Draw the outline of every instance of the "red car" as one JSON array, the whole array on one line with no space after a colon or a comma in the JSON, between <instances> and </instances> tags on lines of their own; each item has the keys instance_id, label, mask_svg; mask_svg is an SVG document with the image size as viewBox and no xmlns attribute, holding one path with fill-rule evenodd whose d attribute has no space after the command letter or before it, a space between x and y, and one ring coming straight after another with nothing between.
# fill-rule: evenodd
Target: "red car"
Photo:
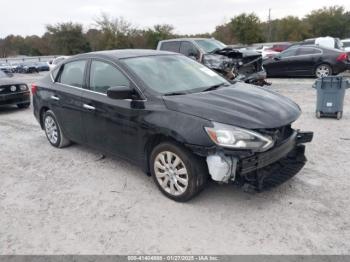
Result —
<instances>
[{"instance_id":1,"label":"red car","mask_svg":"<svg viewBox=\"0 0 350 262\"><path fill-rule=\"evenodd\" d=\"M281 52L288 48L291 44L292 43L286 42L280 42L282 43L277 43L273 44L273 46L269 49L277 52Z\"/></svg>"}]
</instances>

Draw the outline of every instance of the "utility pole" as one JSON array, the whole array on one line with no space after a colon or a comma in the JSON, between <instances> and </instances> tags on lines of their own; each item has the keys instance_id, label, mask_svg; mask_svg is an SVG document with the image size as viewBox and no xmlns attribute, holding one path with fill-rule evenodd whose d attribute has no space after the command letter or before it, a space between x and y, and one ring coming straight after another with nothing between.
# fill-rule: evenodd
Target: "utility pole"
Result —
<instances>
[{"instance_id":1,"label":"utility pole","mask_svg":"<svg viewBox=\"0 0 350 262\"><path fill-rule=\"evenodd\" d=\"M271 8L269 8L268 21L268 42L271 42L271 34L272 30L271 25Z\"/></svg>"}]
</instances>

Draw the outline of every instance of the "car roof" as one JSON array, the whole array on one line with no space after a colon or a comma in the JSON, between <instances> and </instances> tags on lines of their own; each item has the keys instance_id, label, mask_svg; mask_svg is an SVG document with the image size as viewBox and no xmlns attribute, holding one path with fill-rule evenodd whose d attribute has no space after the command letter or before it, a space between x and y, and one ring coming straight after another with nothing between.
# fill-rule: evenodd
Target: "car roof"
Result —
<instances>
[{"instance_id":1,"label":"car roof","mask_svg":"<svg viewBox=\"0 0 350 262\"><path fill-rule=\"evenodd\" d=\"M175 38L173 39L161 40L160 42L176 41L188 41L203 40L216 40L212 38Z\"/></svg>"},{"instance_id":2,"label":"car roof","mask_svg":"<svg viewBox=\"0 0 350 262\"><path fill-rule=\"evenodd\" d=\"M72 57L73 58L78 58L76 57L84 58L82 57L101 56L108 57L116 59L132 58L139 57L151 56L166 55L178 55L177 53L165 51L161 51L148 49L122 49L118 50L110 50L93 52L82 54Z\"/></svg>"},{"instance_id":3,"label":"car roof","mask_svg":"<svg viewBox=\"0 0 350 262\"><path fill-rule=\"evenodd\" d=\"M296 45L292 46L285 50L289 50L295 48L306 48L304 47L315 48L325 50L333 51L337 52L341 52L343 51L335 48L331 48L320 45L309 44L305 45L305 44L303 45Z\"/></svg>"}]
</instances>

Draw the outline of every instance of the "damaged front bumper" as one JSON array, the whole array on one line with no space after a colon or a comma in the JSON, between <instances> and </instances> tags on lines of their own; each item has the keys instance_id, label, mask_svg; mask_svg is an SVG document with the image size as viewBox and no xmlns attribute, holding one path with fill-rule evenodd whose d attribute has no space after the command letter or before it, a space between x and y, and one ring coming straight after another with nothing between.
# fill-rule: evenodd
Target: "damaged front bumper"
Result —
<instances>
[{"instance_id":1,"label":"damaged front bumper","mask_svg":"<svg viewBox=\"0 0 350 262\"><path fill-rule=\"evenodd\" d=\"M216 150L216 152L208 152L206 159L209 172L213 180L224 183L234 182L240 185L246 185L259 191L276 186L286 181L298 173L306 163L305 150L304 143L312 142L313 132L300 132L295 131L291 136L278 145L265 152L252 154L248 156L233 150Z\"/></svg>"}]
</instances>

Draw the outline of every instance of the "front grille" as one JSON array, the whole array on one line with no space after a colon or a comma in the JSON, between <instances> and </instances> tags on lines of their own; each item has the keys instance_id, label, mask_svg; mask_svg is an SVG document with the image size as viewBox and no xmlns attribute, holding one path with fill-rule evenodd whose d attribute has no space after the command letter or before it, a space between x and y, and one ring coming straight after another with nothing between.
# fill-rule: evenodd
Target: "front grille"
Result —
<instances>
[{"instance_id":1,"label":"front grille","mask_svg":"<svg viewBox=\"0 0 350 262\"><path fill-rule=\"evenodd\" d=\"M0 94L9 94L13 93L21 91L20 90L20 89L19 85L2 85L4 86L0 86ZM12 86L13 87L12 89L14 90L11 90L11 88Z\"/></svg>"},{"instance_id":2,"label":"front grille","mask_svg":"<svg viewBox=\"0 0 350 262\"><path fill-rule=\"evenodd\" d=\"M287 125L279 128L263 129L255 130L258 132L262 134L270 136L274 139L275 143L275 145L279 145L282 143L292 135L294 131L291 127L291 125Z\"/></svg>"}]
</instances>

